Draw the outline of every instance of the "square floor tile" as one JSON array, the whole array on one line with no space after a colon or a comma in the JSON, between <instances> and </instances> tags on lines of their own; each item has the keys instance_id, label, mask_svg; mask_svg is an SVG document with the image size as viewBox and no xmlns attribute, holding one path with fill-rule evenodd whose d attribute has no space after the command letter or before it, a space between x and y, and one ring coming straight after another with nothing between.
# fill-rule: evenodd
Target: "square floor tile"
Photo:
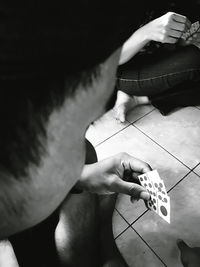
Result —
<instances>
[{"instance_id":1,"label":"square floor tile","mask_svg":"<svg viewBox=\"0 0 200 267\"><path fill-rule=\"evenodd\" d=\"M169 224L152 211L149 211L142 217L133 225L134 228L165 263L170 267L182 267L180 260L180 253L177 247L176 242L178 238L182 239L191 246L200 247L200 208L199 210L200 196L199 192L200 190L200 179L195 173L191 173L172 190L169 194L171 201L171 224ZM141 252L141 257L143 256Z\"/></svg>"},{"instance_id":2,"label":"square floor tile","mask_svg":"<svg viewBox=\"0 0 200 267\"><path fill-rule=\"evenodd\" d=\"M86 138L95 146L105 140L111 136L124 128L130 123L127 123L129 122L121 123L115 119L113 110L112 110L108 112L103 116L92 124L88 129L86 133Z\"/></svg>"},{"instance_id":3,"label":"square floor tile","mask_svg":"<svg viewBox=\"0 0 200 267\"><path fill-rule=\"evenodd\" d=\"M200 165L198 165L193 171L200 176Z\"/></svg>"},{"instance_id":4,"label":"square floor tile","mask_svg":"<svg viewBox=\"0 0 200 267\"><path fill-rule=\"evenodd\" d=\"M116 242L118 247L120 251L127 263L129 267L161 267L165 266L142 240L135 232L132 228L128 228L123 234L116 239Z\"/></svg>"},{"instance_id":5,"label":"square floor tile","mask_svg":"<svg viewBox=\"0 0 200 267\"><path fill-rule=\"evenodd\" d=\"M137 221L138 217L142 215L147 209L144 203L144 201L140 200L133 203L130 200L130 196L125 195L123 194L119 194L118 199L116 204L116 208L122 216L126 219L129 224L132 224L136 219Z\"/></svg>"},{"instance_id":6,"label":"square floor tile","mask_svg":"<svg viewBox=\"0 0 200 267\"><path fill-rule=\"evenodd\" d=\"M114 210L113 217L113 231L114 237L116 237L124 231L129 225L127 223L122 217L116 210Z\"/></svg>"},{"instance_id":7,"label":"square floor tile","mask_svg":"<svg viewBox=\"0 0 200 267\"><path fill-rule=\"evenodd\" d=\"M141 118L150 112L155 109L152 105L141 105L136 107L131 111L127 114L127 121L132 123L137 120Z\"/></svg>"},{"instance_id":8,"label":"square floor tile","mask_svg":"<svg viewBox=\"0 0 200 267\"><path fill-rule=\"evenodd\" d=\"M102 159L116 154L120 152L126 152L133 156L141 159L150 164L154 168L158 169L161 177L164 181L167 189L168 190L178 182L189 170L183 165L151 140L141 133L141 132L131 125L108 140L96 147L97 154L99 159ZM116 207L129 223L132 223L139 215L143 213L145 209L142 200L135 204L131 203L128 196L119 196L120 202L118 199Z\"/></svg>"},{"instance_id":9,"label":"square floor tile","mask_svg":"<svg viewBox=\"0 0 200 267\"><path fill-rule=\"evenodd\" d=\"M102 142L114 134L125 128L126 126L142 117L150 112L154 109L154 107L150 105L142 105L144 106L139 106L134 109L131 113L131 115L130 120L128 115L127 119L129 119L123 123L122 123L115 119L115 113L114 109L113 109L108 112L103 116L92 124L89 128L86 133L86 138L95 146Z\"/></svg>"},{"instance_id":10,"label":"square floor tile","mask_svg":"<svg viewBox=\"0 0 200 267\"><path fill-rule=\"evenodd\" d=\"M135 125L168 151L171 153L185 164L191 168L197 165L200 161L200 144L199 140L200 134L200 110L194 107L188 107L177 111L167 116L162 116L156 109L137 122L136 121Z\"/></svg>"}]
</instances>

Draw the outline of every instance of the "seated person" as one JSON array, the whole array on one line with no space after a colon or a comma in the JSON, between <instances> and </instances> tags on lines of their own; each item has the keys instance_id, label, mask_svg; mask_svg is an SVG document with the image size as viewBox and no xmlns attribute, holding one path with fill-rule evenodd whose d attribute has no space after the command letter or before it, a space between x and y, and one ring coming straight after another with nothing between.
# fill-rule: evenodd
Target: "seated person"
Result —
<instances>
[{"instance_id":1,"label":"seated person","mask_svg":"<svg viewBox=\"0 0 200 267\"><path fill-rule=\"evenodd\" d=\"M153 20L142 26L126 41L122 49L117 76L118 97L116 105L116 118L123 122L125 121L126 113L131 109L140 104L149 104L159 97L171 90L172 92L176 90L188 87L200 87L200 48L200 28L192 37L187 40L181 38L184 33L190 28L191 23L187 17L173 12L167 12L166 14Z\"/></svg>"}]
</instances>

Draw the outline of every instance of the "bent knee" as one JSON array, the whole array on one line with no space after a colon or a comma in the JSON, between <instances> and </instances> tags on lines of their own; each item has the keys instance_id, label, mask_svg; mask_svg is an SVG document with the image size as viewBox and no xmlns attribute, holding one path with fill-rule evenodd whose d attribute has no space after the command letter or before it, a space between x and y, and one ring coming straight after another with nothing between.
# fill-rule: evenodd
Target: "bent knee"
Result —
<instances>
[{"instance_id":1,"label":"bent knee","mask_svg":"<svg viewBox=\"0 0 200 267\"><path fill-rule=\"evenodd\" d=\"M185 64L189 67L187 68L196 69L200 69L200 49L199 49L196 47L192 45L191 46L183 47L181 51L182 54L183 52L182 59L183 57Z\"/></svg>"}]
</instances>

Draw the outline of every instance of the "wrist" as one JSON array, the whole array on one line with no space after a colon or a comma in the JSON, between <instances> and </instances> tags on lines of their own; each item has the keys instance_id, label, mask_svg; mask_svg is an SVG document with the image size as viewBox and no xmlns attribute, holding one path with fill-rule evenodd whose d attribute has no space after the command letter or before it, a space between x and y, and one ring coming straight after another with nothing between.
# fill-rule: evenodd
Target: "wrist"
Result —
<instances>
[{"instance_id":1,"label":"wrist","mask_svg":"<svg viewBox=\"0 0 200 267\"><path fill-rule=\"evenodd\" d=\"M151 33L148 28L148 25L149 23L145 25L138 29L138 34L140 39L143 43L145 45L151 41L152 41L151 34Z\"/></svg>"}]
</instances>

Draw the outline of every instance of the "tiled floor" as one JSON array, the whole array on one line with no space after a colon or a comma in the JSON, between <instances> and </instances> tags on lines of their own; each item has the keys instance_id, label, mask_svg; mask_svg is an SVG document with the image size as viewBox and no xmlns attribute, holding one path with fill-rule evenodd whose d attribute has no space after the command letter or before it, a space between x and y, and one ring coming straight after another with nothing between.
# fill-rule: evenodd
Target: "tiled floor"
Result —
<instances>
[{"instance_id":1,"label":"tiled floor","mask_svg":"<svg viewBox=\"0 0 200 267\"><path fill-rule=\"evenodd\" d=\"M129 116L125 124L118 123L113 117L113 112L110 112L87 131L87 138L95 145L99 160L122 151L126 152L147 162L154 168L158 170L161 177L164 181L171 199L171 224L167 223L151 211L147 211L142 200L133 205L129 200L129 196L120 195L117 201L116 208L113 219L113 227L117 245L124 256L130 267L156 267L160 266L177 267L182 266L180 259L180 254L175 241L179 238L183 239L191 246L200 247L200 211L199 207L200 199L200 157L200 108L190 107L179 110L166 117L162 116L157 110L150 106L137 107Z\"/></svg>"}]
</instances>

